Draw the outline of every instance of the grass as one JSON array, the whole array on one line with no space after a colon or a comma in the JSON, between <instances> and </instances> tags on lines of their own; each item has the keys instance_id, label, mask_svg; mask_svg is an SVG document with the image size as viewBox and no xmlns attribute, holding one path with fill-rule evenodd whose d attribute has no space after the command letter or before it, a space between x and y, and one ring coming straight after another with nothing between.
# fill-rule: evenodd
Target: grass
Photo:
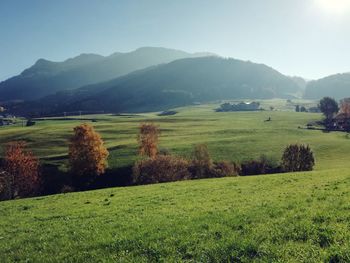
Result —
<instances>
[{"instance_id":1,"label":"grass","mask_svg":"<svg viewBox=\"0 0 350 263\"><path fill-rule=\"evenodd\" d=\"M341 169L307 173L200 180L174 183L102 190L4 202L0 203L0 252L2 256L2 262L111 262L240 262L348 262L350 258L349 204L350 200L350 171Z\"/></svg>"},{"instance_id":2,"label":"grass","mask_svg":"<svg viewBox=\"0 0 350 263\"><path fill-rule=\"evenodd\" d=\"M313 130L297 129L309 122L319 120L321 115L283 111L283 103L278 101L281 111L270 112L216 113L212 111L215 105L208 105L179 109L179 115L159 117L155 114L129 117L113 116L90 116L99 120L94 125L101 133L111 151L110 165L114 167L132 164L136 150L136 132L140 121L153 120L162 128L161 147L169 148L174 153L188 156L193 144L207 142L214 159L241 160L258 157L261 153L279 160L283 149L289 143L299 142L310 144L315 153L317 163L316 170L312 172L188 181L164 184L109 189L3 202L0 203L0 248L1 262L205 262L350 262L350 172L348 158L349 140L346 134L337 132L329 133ZM28 140L34 151L43 158L64 156L66 152L66 141L72 128L81 121L59 121L49 120L40 122L34 127L10 127L0 130L1 143L18 137ZM264 122L271 115L272 122ZM64 167L64 159L58 161Z\"/></svg>"},{"instance_id":3,"label":"grass","mask_svg":"<svg viewBox=\"0 0 350 263\"><path fill-rule=\"evenodd\" d=\"M239 112L217 113L212 110L219 105L206 105L179 109L177 115L160 117L154 113L130 116L120 116L100 115L83 117L97 119L91 124L100 132L110 151L109 164L111 168L120 167L132 164L137 156L137 143L136 139L139 124L144 121L153 121L160 126L162 134L159 147L166 148L176 154L189 157L194 145L200 143L206 143L215 160L227 159L240 162L251 158L258 158L262 153L278 161L285 146L289 143L309 143L319 159L316 169L323 169L329 166L335 167L344 165L348 149L347 145L348 139L344 133L332 133L328 134L318 131L298 129L299 126L304 127L308 122L318 120L322 117L318 114L306 113L298 113L281 110L288 109L288 105L284 108L281 100L267 102L280 105L280 111L250 112ZM42 158L44 162L60 163L64 168L68 147L67 140L72 133L72 129L83 121L78 120L50 120L40 121L33 127L9 127L0 129L0 154L6 142L13 140L25 140L38 156ZM263 122L269 117L273 118L271 122ZM329 160L328 155L338 156Z\"/></svg>"}]
</instances>

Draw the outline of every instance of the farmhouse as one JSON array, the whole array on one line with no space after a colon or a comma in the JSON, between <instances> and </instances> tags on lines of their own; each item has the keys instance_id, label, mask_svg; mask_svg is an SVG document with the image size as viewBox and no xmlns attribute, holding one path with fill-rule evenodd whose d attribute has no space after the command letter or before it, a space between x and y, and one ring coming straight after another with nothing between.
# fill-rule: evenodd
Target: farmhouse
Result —
<instances>
[{"instance_id":1,"label":"farmhouse","mask_svg":"<svg viewBox=\"0 0 350 263\"><path fill-rule=\"evenodd\" d=\"M221 112L232 111L256 111L260 110L260 103L258 102L241 102L237 104L235 104L225 103L219 106L221 107L215 111Z\"/></svg>"},{"instance_id":2,"label":"farmhouse","mask_svg":"<svg viewBox=\"0 0 350 263\"><path fill-rule=\"evenodd\" d=\"M343 113L339 113L334 119L334 128L337 129L341 130L350 131L350 119L347 114Z\"/></svg>"}]
</instances>

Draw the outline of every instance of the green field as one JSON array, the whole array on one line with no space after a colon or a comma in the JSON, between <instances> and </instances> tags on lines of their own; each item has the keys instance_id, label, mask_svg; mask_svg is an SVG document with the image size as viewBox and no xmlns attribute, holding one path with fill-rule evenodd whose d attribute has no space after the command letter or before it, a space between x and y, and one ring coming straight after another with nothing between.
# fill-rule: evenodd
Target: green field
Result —
<instances>
[{"instance_id":1,"label":"green field","mask_svg":"<svg viewBox=\"0 0 350 263\"><path fill-rule=\"evenodd\" d=\"M212 110L218 105L210 105L182 108L177 115L160 117L153 113L130 116L115 116L105 115L87 116L98 121L92 123L101 134L111 152L109 160L110 167L120 167L132 164L136 157L136 135L139 122L152 120L160 126L162 132L160 146L176 154L189 157L194 144L206 142L214 160L243 161L263 154L278 161L287 143L309 143L316 157L316 166L314 172L186 181L174 183L109 189L3 202L0 203L0 248L1 262L168 262L330 262L350 262L350 187L349 138L346 133L299 129L308 123L321 119L321 115L317 114L291 112L284 100L265 101L266 106L273 104L278 111L227 113L217 113ZM21 139L28 141L31 148L46 162L61 163L64 170L67 150L67 139L80 120L44 120L31 127L8 127L0 129L0 145L10 140ZM271 116L272 122L263 122Z\"/></svg>"}]
</instances>

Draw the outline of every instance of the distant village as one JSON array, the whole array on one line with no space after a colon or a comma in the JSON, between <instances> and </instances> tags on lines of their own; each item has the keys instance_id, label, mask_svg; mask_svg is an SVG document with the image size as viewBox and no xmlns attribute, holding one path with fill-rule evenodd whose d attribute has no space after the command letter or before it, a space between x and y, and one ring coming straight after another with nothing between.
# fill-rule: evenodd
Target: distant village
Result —
<instances>
[{"instance_id":1,"label":"distant village","mask_svg":"<svg viewBox=\"0 0 350 263\"><path fill-rule=\"evenodd\" d=\"M15 123L16 117L13 115L6 113L5 112L5 108L0 106L0 127L2 126L6 126L11 125Z\"/></svg>"}]
</instances>

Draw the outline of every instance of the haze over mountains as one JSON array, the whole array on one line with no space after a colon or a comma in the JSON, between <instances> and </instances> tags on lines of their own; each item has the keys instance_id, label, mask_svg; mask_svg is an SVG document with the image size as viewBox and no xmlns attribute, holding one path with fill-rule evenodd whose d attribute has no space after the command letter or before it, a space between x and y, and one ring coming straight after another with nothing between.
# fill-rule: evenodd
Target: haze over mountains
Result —
<instances>
[{"instance_id":1,"label":"haze over mountains","mask_svg":"<svg viewBox=\"0 0 350 263\"><path fill-rule=\"evenodd\" d=\"M128 53L120 53L118 52L106 57L94 54L83 54L67 60L63 62L54 62L43 59L39 59L33 66L25 70L19 75L9 79L0 83L0 91L1 97L0 101L15 100L31 100L40 98L46 95L52 94L58 91L75 89L86 85L100 82L115 78L133 71L151 66L170 62L174 60L189 57L195 57L209 55L206 53L200 53L192 54L182 51L163 48L144 47Z\"/></svg>"},{"instance_id":2,"label":"haze over mountains","mask_svg":"<svg viewBox=\"0 0 350 263\"><path fill-rule=\"evenodd\" d=\"M211 56L207 57L182 59L134 72L107 82L92 85L68 92L62 92L41 99L39 105L47 105L42 108L49 110L47 113L80 110L102 110L112 112L137 112L158 110L195 103L232 98L268 98L281 97L288 98L299 90L298 85L291 79L264 65L232 59ZM35 108L32 104L29 108Z\"/></svg>"},{"instance_id":3,"label":"haze over mountains","mask_svg":"<svg viewBox=\"0 0 350 263\"><path fill-rule=\"evenodd\" d=\"M39 115L56 114L68 111L79 111L136 112L160 110L201 102L228 99L246 99L289 98L300 97L305 92L305 98L319 99L323 96L333 96L337 98L350 97L350 74L341 74L332 76L316 81L307 82L299 77L288 77L265 65L234 59L226 59L210 53L198 53L192 54L182 51L163 48L146 47L127 53L115 53L106 57L94 54L84 54L62 62L53 62L42 59L38 60L33 66L25 70L21 74L0 83L0 102L17 101L24 101L19 104L7 104L10 111L25 115Z\"/></svg>"},{"instance_id":4,"label":"haze over mountains","mask_svg":"<svg viewBox=\"0 0 350 263\"><path fill-rule=\"evenodd\" d=\"M339 74L333 75L314 81L309 82L305 91L305 98L312 99L318 99L325 96L330 96L339 99L350 97L350 73Z\"/></svg>"}]
</instances>

